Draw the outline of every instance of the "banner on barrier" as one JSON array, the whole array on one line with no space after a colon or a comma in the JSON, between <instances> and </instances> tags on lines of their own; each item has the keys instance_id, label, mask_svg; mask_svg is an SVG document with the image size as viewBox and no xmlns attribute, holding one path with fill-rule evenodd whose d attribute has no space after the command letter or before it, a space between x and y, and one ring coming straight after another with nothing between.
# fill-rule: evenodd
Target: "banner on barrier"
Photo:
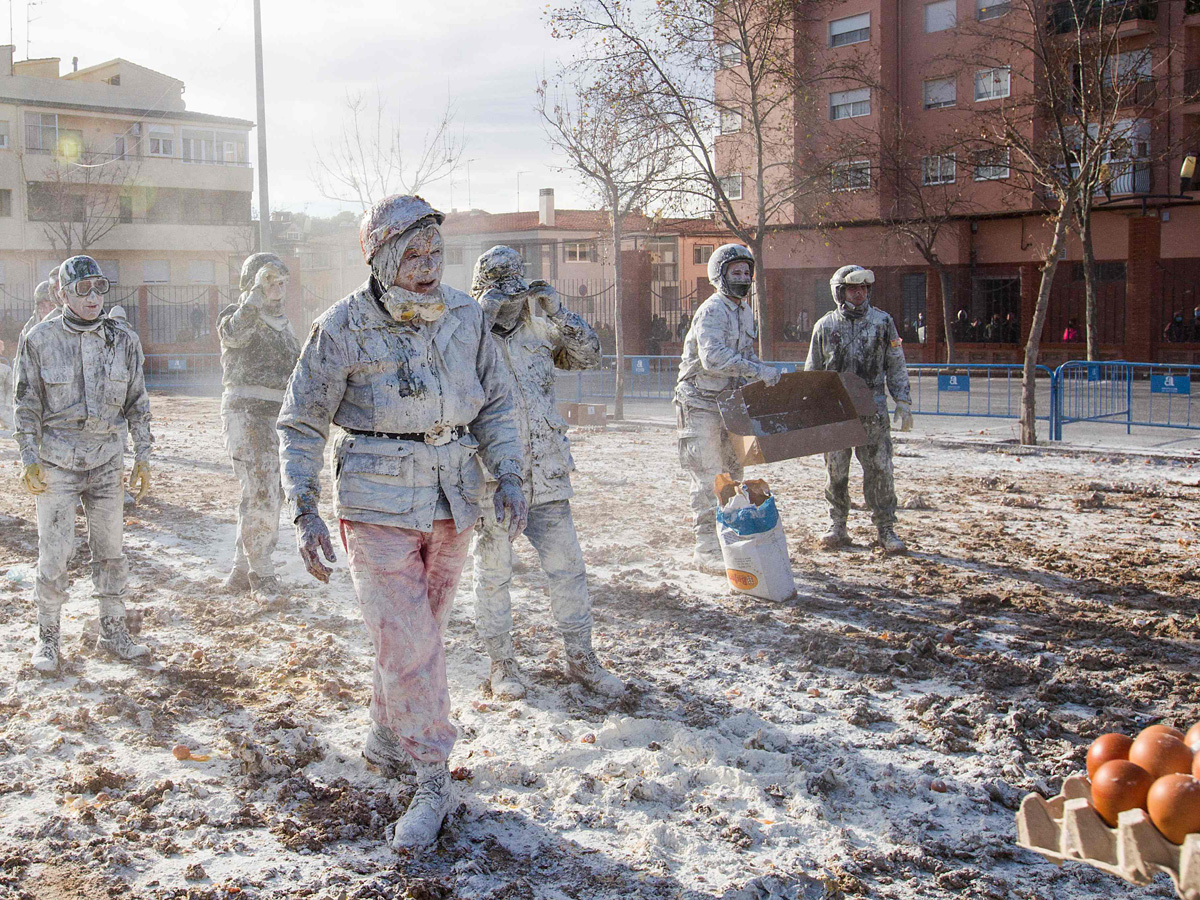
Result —
<instances>
[{"instance_id":1,"label":"banner on barrier","mask_svg":"<svg viewBox=\"0 0 1200 900\"><path fill-rule=\"evenodd\" d=\"M1158 394L1183 395L1190 395L1190 388L1191 380L1189 376L1166 374L1168 375L1151 375L1151 393Z\"/></svg>"},{"instance_id":2,"label":"banner on barrier","mask_svg":"<svg viewBox=\"0 0 1200 900\"><path fill-rule=\"evenodd\" d=\"M650 372L650 357L631 357L631 370L633 375L648 375Z\"/></svg>"},{"instance_id":3,"label":"banner on barrier","mask_svg":"<svg viewBox=\"0 0 1200 900\"><path fill-rule=\"evenodd\" d=\"M970 375L960 374L940 374L938 377L938 390L941 392L970 392Z\"/></svg>"}]
</instances>

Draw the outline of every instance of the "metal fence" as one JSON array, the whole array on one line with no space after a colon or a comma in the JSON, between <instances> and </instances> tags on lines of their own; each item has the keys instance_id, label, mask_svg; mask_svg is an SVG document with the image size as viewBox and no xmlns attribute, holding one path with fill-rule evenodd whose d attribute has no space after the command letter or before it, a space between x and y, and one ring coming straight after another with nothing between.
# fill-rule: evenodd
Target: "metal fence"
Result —
<instances>
[{"instance_id":1,"label":"metal fence","mask_svg":"<svg viewBox=\"0 0 1200 900\"><path fill-rule=\"evenodd\" d=\"M221 390L221 377L220 354L213 353L185 354L146 354L144 368L147 387L153 390L163 390L197 394L219 394Z\"/></svg>"},{"instance_id":2,"label":"metal fence","mask_svg":"<svg viewBox=\"0 0 1200 900\"><path fill-rule=\"evenodd\" d=\"M1064 425L1084 422L1123 425L1129 434L1134 426L1188 429L1200 429L1200 411L1193 407L1191 386L1200 382L1200 366L1190 366L1142 363L1069 361L1060 366L1054 374L1057 413L1052 428L1051 439L1062 440Z\"/></svg>"}]
</instances>

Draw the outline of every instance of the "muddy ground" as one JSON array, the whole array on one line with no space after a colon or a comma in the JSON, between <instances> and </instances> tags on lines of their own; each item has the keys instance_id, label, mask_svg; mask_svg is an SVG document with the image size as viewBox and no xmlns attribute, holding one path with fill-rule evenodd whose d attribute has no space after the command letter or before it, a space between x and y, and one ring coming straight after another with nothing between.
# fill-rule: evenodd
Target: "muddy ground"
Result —
<instances>
[{"instance_id":1,"label":"muddy ground","mask_svg":"<svg viewBox=\"0 0 1200 900\"><path fill-rule=\"evenodd\" d=\"M686 490L670 431L654 428L575 432L576 516L595 600L598 651L631 685L624 701L602 702L560 677L561 655L532 550L521 542L516 643L533 688L526 702L498 702L482 691L486 665L471 626L468 563L448 635L452 700L460 737L452 758L458 800L435 850L416 859L396 857L384 841L413 788L367 769L358 753L367 726L370 656L343 560L328 587L304 575L286 525L277 557L292 596L269 604L218 590L231 558L236 485L222 447L216 400L155 396L154 495L127 515L132 619L155 653L151 666L117 664L96 653L87 548L81 547L63 629L68 661L60 679L41 679L27 663L33 641L34 501L19 488L15 444L0 449L0 898L571 898L1064 898L1173 896L1168 881L1139 889L1076 863L1059 869L1016 847L1013 812L1025 791L1055 792L1065 776L1080 771L1092 737L1162 720L1185 728L1199 717L1200 465L1135 457L1060 454L1006 447L952 448L917 439L898 445L897 476L908 557L886 558L870 547L867 514L853 513L856 547L832 554L813 545L825 525L820 460L798 460L755 469L778 494L800 592L781 605L735 595L720 578L691 572ZM170 748L182 742L205 761L174 759Z\"/></svg>"}]
</instances>

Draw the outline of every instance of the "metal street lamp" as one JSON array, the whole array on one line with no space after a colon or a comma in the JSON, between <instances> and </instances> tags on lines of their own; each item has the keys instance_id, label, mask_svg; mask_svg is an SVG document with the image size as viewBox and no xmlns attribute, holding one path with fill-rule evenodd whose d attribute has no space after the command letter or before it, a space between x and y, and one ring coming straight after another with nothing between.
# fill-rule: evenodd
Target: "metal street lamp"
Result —
<instances>
[{"instance_id":1,"label":"metal street lamp","mask_svg":"<svg viewBox=\"0 0 1200 900\"><path fill-rule=\"evenodd\" d=\"M520 176L523 174L529 174L532 170L518 170L516 174L517 186L517 206L516 211L520 213Z\"/></svg>"}]
</instances>

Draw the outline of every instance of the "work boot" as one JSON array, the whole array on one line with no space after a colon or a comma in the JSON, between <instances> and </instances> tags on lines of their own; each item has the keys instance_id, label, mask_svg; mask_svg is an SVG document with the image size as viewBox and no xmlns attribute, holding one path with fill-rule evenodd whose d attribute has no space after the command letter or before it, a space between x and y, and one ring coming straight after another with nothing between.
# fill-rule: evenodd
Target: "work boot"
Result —
<instances>
[{"instance_id":1,"label":"work boot","mask_svg":"<svg viewBox=\"0 0 1200 900\"><path fill-rule=\"evenodd\" d=\"M693 567L699 571L711 574L726 575L726 567L721 550L714 548L704 548L697 546L693 553Z\"/></svg>"},{"instance_id":2,"label":"work boot","mask_svg":"<svg viewBox=\"0 0 1200 900\"><path fill-rule=\"evenodd\" d=\"M450 806L450 777L446 762L430 763L414 761L416 773L417 787L407 811L396 823L392 845L393 849L416 851L432 845L436 839Z\"/></svg>"},{"instance_id":3,"label":"work boot","mask_svg":"<svg viewBox=\"0 0 1200 900\"><path fill-rule=\"evenodd\" d=\"M590 635L580 635L564 636L564 644L567 661L567 677L580 683L590 690L603 696L615 698L623 695L625 687L621 680L605 669L592 649Z\"/></svg>"},{"instance_id":4,"label":"work boot","mask_svg":"<svg viewBox=\"0 0 1200 900\"><path fill-rule=\"evenodd\" d=\"M897 536L892 525L878 526L878 541L879 545L886 554L902 554L907 552L906 544Z\"/></svg>"},{"instance_id":5,"label":"work boot","mask_svg":"<svg viewBox=\"0 0 1200 900\"><path fill-rule=\"evenodd\" d=\"M121 616L101 616L100 621L100 636L97 642L97 648L105 651L123 660L133 660L146 657L151 653L148 646L135 643L129 634L125 617Z\"/></svg>"},{"instance_id":6,"label":"work boot","mask_svg":"<svg viewBox=\"0 0 1200 900\"><path fill-rule=\"evenodd\" d=\"M265 575L259 575L251 571L248 575L249 588L255 596L264 599L275 599L285 596L286 592L278 578L275 574Z\"/></svg>"},{"instance_id":7,"label":"work boot","mask_svg":"<svg viewBox=\"0 0 1200 900\"><path fill-rule=\"evenodd\" d=\"M234 568L224 580L222 584L222 588L226 593L237 594L248 593L251 589L248 572Z\"/></svg>"},{"instance_id":8,"label":"work boot","mask_svg":"<svg viewBox=\"0 0 1200 900\"><path fill-rule=\"evenodd\" d=\"M518 667L510 634L505 634L497 637L484 639L485 648L491 660L489 682L493 697L502 700L515 700L525 698L527 690Z\"/></svg>"},{"instance_id":9,"label":"work boot","mask_svg":"<svg viewBox=\"0 0 1200 900\"><path fill-rule=\"evenodd\" d=\"M823 549L828 550L834 550L842 547L847 546L851 543L845 522L838 522L834 521L831 525L829 529L820 539L820 544Z\"/></svg>"},{"instance_id":10,"label":"work boot","mask_svg":"<svg viewBox=\"0 0 1200 900\"><path fill-rule=\"evenodd\" d=\"M395 733L388 727L376 722L372 722L362 749L362 755L365 760L376 768L386 777L395 779L414 773L413 759L401 746Z\"/></svg>"},{"instance_id":11,"label":"work boot","mask_svg":"<svg viewBox=\"0 0 1200 900\"><path fill-rule=\"evenodd\" d=\"M41 674L52 675L58 673L60 662L60 628L58 616L51 617L38 615L38 642L31 658L31 664Z\"/></svg>"}]
</instances>

